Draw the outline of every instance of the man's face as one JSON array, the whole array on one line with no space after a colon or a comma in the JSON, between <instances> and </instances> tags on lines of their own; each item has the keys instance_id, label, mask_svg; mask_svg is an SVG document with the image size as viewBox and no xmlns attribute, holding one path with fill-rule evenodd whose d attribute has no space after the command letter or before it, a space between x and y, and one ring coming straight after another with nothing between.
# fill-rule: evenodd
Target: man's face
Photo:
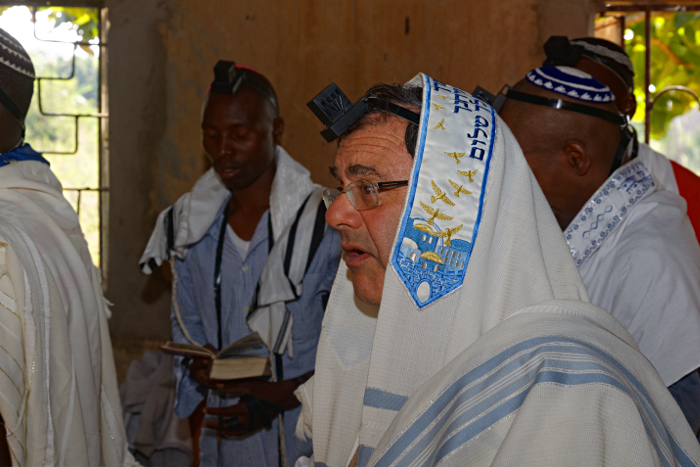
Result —
<instances>
[{"instance_id":1,"label":"man's face","mask_svg":"<svg viewBox=\"0 0 700 467\"><path fill-rule=\"evenodd\" d=\"M406 187L401 187L379 192L379 205L369 210L357 211L344 193L333 202L326 214L327 223L340 232L347 266L352 271L354 291L358 298L368 304L379 305L381 301L384 277L406 194ZM407 180L410 176L413 160L405 148L404 135L407 123L399 118L390 118L387 122L357 130L341 142L332 172L342 188L355 181L363 179L375 182Z\"/></svg>"},{"instance_id":2,"label":"man's face","mask_svg":"<svg viewBox=\"0 0 700 467\"><path fill-rule=\"evenodd\" d=\"M0 105L0 153L9 151L15 147L22 137L22 130L20 125L12 115L4 106Z\"/></svg>"},{"instance_id":3,"label":"man's face","mask_svg":"<svg viewBox=\"0 0 700 467\"><path fill-rule=\"evenodd\" d=\"M228 189L232 191L244 189L260 178L274 161L276 145L280 139L284 128L282 119L276 116L272 107L260 93L243 87L236 95L210 93L205 105L202 121L202 140L205 151L211 158L215 169Z\"/></svg>"}]
</instances>

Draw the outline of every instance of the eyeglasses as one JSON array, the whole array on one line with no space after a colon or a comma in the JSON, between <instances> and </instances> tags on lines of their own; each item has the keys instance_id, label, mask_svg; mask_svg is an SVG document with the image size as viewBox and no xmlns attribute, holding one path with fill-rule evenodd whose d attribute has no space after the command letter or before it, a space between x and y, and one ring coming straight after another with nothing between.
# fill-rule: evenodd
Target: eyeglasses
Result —
<instances>
[{"instance_id":1,"label":"eyeglasses","mask_svg":"<svg viewBox=\"0 0 700 467\"><path fill-rule=\"evenodd\" d=\"M323 199L327 208L330 208L331 204L343 193L347 195L353 207L358 211L370 209L379 205L378 191L407 185L409 180L381 182L377 183L367 180L358 180L347 185L344 190L338 189L325 189L323 192Z\"/></svg>"}]
</instances>

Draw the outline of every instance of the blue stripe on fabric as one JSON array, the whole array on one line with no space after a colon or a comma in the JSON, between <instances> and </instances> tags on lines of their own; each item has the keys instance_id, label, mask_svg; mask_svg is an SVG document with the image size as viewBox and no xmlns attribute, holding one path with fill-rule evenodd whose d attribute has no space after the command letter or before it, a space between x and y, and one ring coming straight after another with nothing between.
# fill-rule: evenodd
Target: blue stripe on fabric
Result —
<instances>
[{"instance_id":1,"label":"blue stripe on fabric","mask_svg":"<svg viewBox=\"0 0 700 467\"><path fill-rule=\"evenodd\" d=\"M552 371L546 371L538 374L533 384L514 397L458 432L445 441L437 451L433 462L437 463L460 446L466 443L503 418L517 410L522 404L534 385L544 383L556 383L574 386L594 383L607 384L626 392L623 384L614 378L600 373L578 374L564 373ZM459 415L444 433L451 433L461 425L470 420L463 415Z\"/></svg>"},{"instance_id":2,"label":"blue stripe on fabric","mask_svg":"<svg viewBox=\"0 0 700 467\"><path fill-rule=\"evenodd\" d=\"M473 234L471 239L472 247L465 254L464 264L468 267L474 248L475 243L477 239L481 221L485 196L487 187L491 161L493 156L493 148L495 140L496 125L495 112L490 106L488 106L491 114L491 125L492 127L488 153L486 159L482 186L480 194L479 204L477 216L473 229ZM467 268L465 267L461 274L462 280L465 278ZM430 304L430 300L424 303L425 305Z\"/></svg>"},{"instance_id":3,"label":"blue stripe on fabric","mask_svg":"<svg viewBox=\"0 0 700 467\"><path fill-rule=\"evenodd\" d=\"M403 406L408 398L408 397L395 394L372 388L366 388L363 402L365 406L395 411L399 411Z\"/></svg>"},{"instance_id":4,"label":"blue stripe on fabric","mask_svg":"<svg viewBox=\"0 0 700 467\"><path fill-rule=\"evenodd\" d=\"M530 360L544 352L558 352L558 359L553 358L545 359L540 365L534 365L528 373L533 381L527 389L465 429L465 437L471 438L515 410L519 408L532 385L540 382L537 373L543 373L542 378L555 378L566 379L568 385L599 383L603 380L625 392L637 403L649 438L664 465L670 465L656 438L661 438L667 448L671 449L682 466L694 465L670 434L658 417L657 411L644 387L628 369L607 353L589 344L572 339L555 336L549 336L530 339L512 346L465 374L443 392L376 463L377 467L390 465L433 424L436 424L410 449L414 453L419 453L441 433L450 431L441 429L438 418L447 419L463 401L467 401L513 370L513 367L522 367ZM484 409L494 405L512 394L517 388L521 388L528 375L524 374L520 381L498 391L469 412L483 413ZM559 372L552 368L542 371L546 361L546 367L560 365L555 369L605 370L605 373L595 374L601 381L587 381L579 375ZM594 356L608 363L608 367L590 362L579 362L569 361L564 365L560 361L565 354ZM473 387L462 392L471 382L476 381L501 365L499 370ZM505 361L533 347L540 347L509 362ZM627 385L610 373L617 372L624 374ZM473 419L475 413L469 413ZM452 410L446 411L451 406Z\"/></svg>"},{"instance_id":5,"label":"blue stripe on fabric","mask_svg":"<svg viewBox=\"0 0 700 467\"><path fill-rule=\"evenodd\" d=\"M473 229L473 233L471 241L473 247L466 253L465 266L469 263L477 239L483 211L483 208L487 185L488 185L490 166L493 155L493 148L496 135L496 119L494 110L489 106L492 119L491 123L492 127L491 135L486 163L484 171L483 182L480 197L477 217ZM463 273L466 274L466 267Z\"/></svg>"},{"instance_id":6,"label":"blue stripe on fabric","mask_svg":"<svg viewBox=\"0 0 700 467\"><path fill-rule=\"evenodd\" d=\"M411 176L408 197L408 201L405 205L405 211L401 221L400 230L402 234L405 230L415 198L415 194L417 189L417 184L423 159L425 146L425 142L427 135L427 127L431 109L430 105L431 101L432 85L432 79L426 75L427 81L424 86L423 97L423 105L421 117L421 122L419 132L419 141L415 156L414 167ZM396 245L392 259L396 271L400 270L399 264L396 260L398 248Z\"/></svg>"},{"instance_id":7,"label":"blue stripe on fabric","mask_svg":"<svg viewBox=\"0 0 700 467\"><path fill-rule=\"evenodd\" d=\"M427 126L431 108L431 96L435 82L448 88L448 86L435 80L425 74L425 79L419 137L419 143L417 149L407 197L408 201L402 214L398 235L401 239L405 233L410 217L410 213L415 200L415 196L417 189L417 183L422 165L427 134ZM417 291L408 286L409 281L399 261L399 244L394 247L391 256L391 262L414 301L418 309L423 308L458 289L462 285L470 259L473 247L465 252L464 267L457 275L457 282L445 288L439 293L430 296L426 301L422 301L418 298ZM477 238L482 215L485 195L493 149L495 143L496 123L496 115L494 110L486 104L480 102L479 106L488 107L491 117L491 123L492 127L488 153L486 157L483 182L480 192L477 214L470 242L473 246ZM456 92L461 91L453 86L449 86ZM463 93L475 98L467 93Z\"/></svg>"},{"instance_id":8,"label":"blue stripe on fabric","mask_svg":"<svg viewBox=\"0 0 700 467\"><path fill-rule=\"evenodd\" d=\"M371 447L363 445L359 445L358 450L358 454L357 467L366 467L375 449Z\"/></svg>"},{"instance_id":9,"label":"blue stripe on fabric","mask_svg":"<svg viewBox=\"0 0 700 467\"><path fill-rule=\"evenodd\" d=\"M557 355L557 357L545 358L538 364L532 366L532 370L523 374L495 392L481 402L467 410L449 424L448 428L443 428L444 423L439 424L428 432L426 436L417 443L413 450L419 452L427 448L430 443L441 433L452 433L473 419L477 420L468 427L475 429L474 436L478 434L519 407L520 403L514 406L509 402L498 407L498 418L492 421L485 416L477 419L478 415L488 413L489 416L495 411L489 412L489 408L493 407L502 401L512 398L523 401L533 384L532 378L538 379L537 373L547 368L557 367L561 363L564 370L581 371L585 370L601 372L610 371L605 366L591 362L579 362L571 361L561 362L561 354L571 350L574 355L585 355L584 349L568 346L555 345L542 348L536 350L539 357L544 353ZM504 365L478 385L474 386L459 394L450 401L447 414L444 418L446 424L450 414L456 412L457 408L474 397L479 396L483 391L484 387L489 387L508 377L522 367L524 363L522 359L514 359ZM528 360L534 360L531 356ZM610 375L605 375L611 379Z\"/></svg>"},{"instance_id":10,"label":"blue stripe on fabric","mask_svg":"<svg viewBox=\"0 0 700 467\"><path fill-rule=\"evenodd\" d=\"M399 226L399 239L405 233L406 226L410 219L410 213L415 200L416 189L424 154L425 144L427 136L427 127L431 111L432 78L426 75L422 75L426 77L423 88L423 98L417 148L414 159L414 164L408 188L407 199ZM400 247L400 242L397 242L394 246L391 256L391 261L395 270L400 274L405 287L405 280L398 258ZM419 308L421 307L420 303L417 299L417 295L406 287L406 288Z\"/></svg>"}]
</instances>

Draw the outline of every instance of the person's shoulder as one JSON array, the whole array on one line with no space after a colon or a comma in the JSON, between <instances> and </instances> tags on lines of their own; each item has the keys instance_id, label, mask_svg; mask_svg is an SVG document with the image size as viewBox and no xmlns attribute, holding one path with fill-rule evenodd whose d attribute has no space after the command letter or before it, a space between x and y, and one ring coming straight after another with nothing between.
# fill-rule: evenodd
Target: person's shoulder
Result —
<instances>
[{"instance_id":1,"label":"person's shoulder","mask_svg":"<svg viewBox=\"0 0 700 467\"><path fill-rule=\"evenodd\" d=\"M680 234L685 230L692 232L686 213L686 204L681 196L669 190L660 188L641 200L630 210L625 227L625 237L652 237L656 235L667 235L674 236Z\"/></svg>"},{"instance_id":2,"label":"person's shoulder","mask_svg":"<svg viewBox=\"0 0 700 467\"><path fill-rule=\"evenodd\" d=\"M680 268L688 272L692 264L700 264L700 248L691 225L685 211L685 204L679 196L667 190L658 190L641 201L629 214L629 218L621 225L621 229L616 236L614 245L610 252L611 256L615 258L613 262L619 266L639 266L647 269L664 268Z\"/></svg>"}]
</instances>

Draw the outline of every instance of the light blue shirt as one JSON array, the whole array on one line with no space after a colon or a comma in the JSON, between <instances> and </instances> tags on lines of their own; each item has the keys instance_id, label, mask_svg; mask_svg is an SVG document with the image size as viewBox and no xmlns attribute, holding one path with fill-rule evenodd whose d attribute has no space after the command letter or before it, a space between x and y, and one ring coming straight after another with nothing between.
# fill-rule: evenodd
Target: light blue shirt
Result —
<instances>
[{"instance_id":1,"label":"light blue shirt","mask_svg":"<svg viewBox=\"0 0 700 467\"><path fill-rule=\"evenodd\" d=\"M314 369L318 342L325 308L341 255L340 237L337 231L329 227L304 278L302 295L299 299L286 304L294 319L292 333L294 358L290 358L286 351L283 357L284 380L294 378ZM203 239L189 249L186 258L175 262L175 269L178 277L177 297L183 322L193 339L200 344L210 343L216 347L218 331L214 298L214 270L217 244L223 216L223 208ZM251 333L245 319L268 255L268 211L263 215L256 228L246 257L242 259L229 234L225 238L221 264L222 286L222 337L224 346ZM277 466L279 449L277 419L270 430L263 430L244 439L223 437L217 449L217 431L203 428L200 440L200 461L202 466ZM231 406L239 399L204 389L193 379L179 357L175 362L177 381L176 415L181 418L187 418L206 396L208 407ZM310 456L312 451L311 441L300 441L294 434L300 408L284 412L285 444L289 465L293 465L297 458L303 455ZM171 313L173 338L177 342L187 343L173 312Z\"/></svg>"}]
</instances>

